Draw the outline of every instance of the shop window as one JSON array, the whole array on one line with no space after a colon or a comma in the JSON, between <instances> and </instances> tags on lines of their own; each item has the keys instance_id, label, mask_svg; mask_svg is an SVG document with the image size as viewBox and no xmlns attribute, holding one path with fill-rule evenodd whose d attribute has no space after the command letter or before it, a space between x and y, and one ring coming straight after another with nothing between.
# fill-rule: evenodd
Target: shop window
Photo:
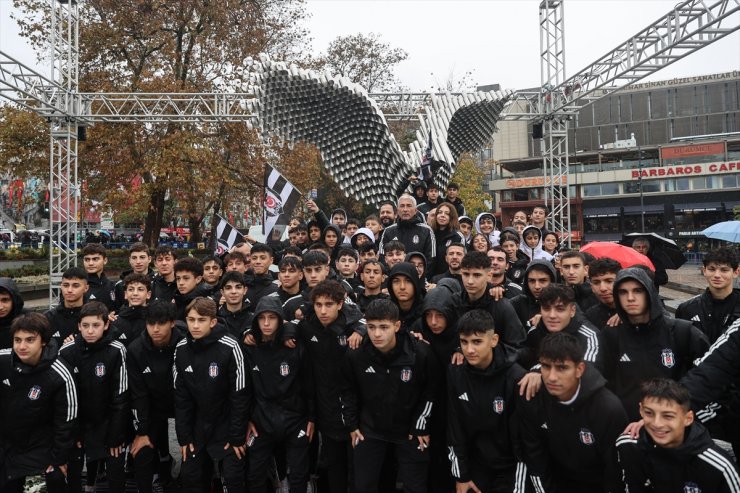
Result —
<instances>
[{"instance_id":1,"label":"shop window","mask_svg":"<svg viewBox=\"0 0 740 493\"><path fill-rule=\"evenodd\" d=\"M721 181L721 177L719 176L707 176L706 179L706 187L709 189L718 189L722 187Z\"/></svg>"},{"instance_id":2,"label":"shop window","mask_svg":"<svg viewBox=\"0 0 740 493\"><path fill-rule=\"evenodd\" d=\"M584 185L583 188L583 196L586 197L600 196L601 194L601 185L597 184L593 184L595 185Z\"/></svg>"},{"instance_id":3,"label":"shop window","mask_svg":"<svg viewBox=\"0 0 740 493\"><path fill-rule=\"evenodd\" d=\"M620 193L619 190L619 184L617 183L602 183L601 186L601 194L604 195L617 195Z\"/></svg>"},{"instance_id":4,"label":"shop window","mask_svg":"<svg viewBox=\"0 0 740 493\"><path fill-rule=\"evenodd\" d=\"M639 180L634 180L636 181L624 182L623 185L623 189L625 194L634 194L639 193L639 186L640 188Z\"/></svg>"},{"instance_id":5,"label":"shop window","mask_svg":"<svg viewBox=\"0 0 740 493\"><path fill-rule=\"evenodd\" d=\"M722 188L734 188L737 186L736 179L736 175L725 175L723 176L722 177Z\"/></svg>"},{"instance_id":6,"label":"shop window","mask_svg":"<svg viewBox=\"0 0 740 493\"><path fill-rule=\"evenodd\" d=\"M660 180L642 180L643 193L652 193L661 191L660 184Z\"/></svg>"},{"instance_id":7,"label":"shop window","mask_svg":"<svg viewBox=\"0 0 740 493\"><path fill-rule=\"evenodd\" d=\"M701 176L703 177L697 177L691 178L692 188L692 190L701 190L706 188L706 181L705 177Z\"/></svg>"},{"instance_id":8,"label":"shop window","mask_svg":"<svg viewBox=\"0 0 740 493\"><path fill-rule=\"evenodd\" d=\"M584 233L616 233L620 232L619 217L606 217L592 218L586 217L583 219L584 225Z\"/></svg>"}]
</instances>

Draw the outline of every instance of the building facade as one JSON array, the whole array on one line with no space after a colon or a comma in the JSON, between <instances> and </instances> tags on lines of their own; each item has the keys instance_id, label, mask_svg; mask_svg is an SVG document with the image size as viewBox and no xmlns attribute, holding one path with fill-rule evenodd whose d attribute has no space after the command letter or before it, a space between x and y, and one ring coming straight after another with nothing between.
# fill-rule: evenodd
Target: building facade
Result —
<instances>
[{"instance_id":1,"label":"building facade","mask_svg":"<svg viewBox=\"0 0 740 493\"><path fill-rule=\"evenodd\" d=\"M572 239L576 242L619 240L623 234L645 230L672 237L688 249L701 250L708 247L708 241L699 233L711 224L740 216L740 70L721 74L638 84L603 97L579 112L569 133L569 177L570 183ZM495 155L501 159L489 185L505 226L517 210L529 211L544 200L544 185L550 181L544 177L539 141L531 138L531 125L527 131L528 147L521 146L521 127L504 127L509 122L503 122L501 132L494 137L494 148L516 149L518 155ZM502 145L509 139L514 139L519 145Z\"/></svg>"}]
</instances>

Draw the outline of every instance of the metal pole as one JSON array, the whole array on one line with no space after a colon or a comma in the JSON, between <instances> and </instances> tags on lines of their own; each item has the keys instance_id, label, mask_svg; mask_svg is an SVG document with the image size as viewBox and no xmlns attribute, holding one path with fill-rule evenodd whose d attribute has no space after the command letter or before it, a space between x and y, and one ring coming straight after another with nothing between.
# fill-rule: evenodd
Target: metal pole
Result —
<instances>
[{"instance_id":1,"label":"metal pole","mask_svg":"<svg viewBox=\"0 0 740 493\"><path fill-rule=\"evenodd\" d=\"M639 143L637 147L638 151L638 161L639 183L640 198L641 216L641 232L644 233L645 231L645 220L644 199L643 192L642 169L642 155Z\"/></svg>"}]
</instances>

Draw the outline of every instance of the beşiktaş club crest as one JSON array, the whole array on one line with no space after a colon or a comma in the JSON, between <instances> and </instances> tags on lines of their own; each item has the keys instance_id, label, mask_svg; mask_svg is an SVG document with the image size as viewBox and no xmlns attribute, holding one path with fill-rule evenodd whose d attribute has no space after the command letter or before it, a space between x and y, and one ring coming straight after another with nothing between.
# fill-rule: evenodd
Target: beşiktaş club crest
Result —
<instances>
[{"instance_id":1,"label":"be\u015fikta\u015f club crest","mask_svg":"<svg viewBox=\"0 0 740 493\"><path fill-rule=\"evenodd\" d=\"M284 377L288 376L290 372L290 368L288 363L283 361L280 365L280 375Z\"/></svg>"},{"instance_id":2,"label":"be\u015fikta\u015f club crest","mask_svg":"<svg viewBox=\"0 0 740 493\"><path fill-rule=\"evenodd\" d=\"M283 206L282 201L279 194L278 194L273 190L269 188L265 188L264 207L265 212L268 217L276 217L283 213Z\"/></svg>"},{"instance_id":3,"label":"be\u015fikta\u015f club crest","mask_svg":"<svg viewBox=\"0 0 740 493\"><path fill-rule=\"evenodd\" d=\"M418 244L419 242L419 237L418 235L414 235L412 239L412 241L414 244Z\"/></svg>"},{"instance_id":4,"label":"be\u015fikta\u015f club crest","mask_svg":"<svg viewBox=\"0 0 740 493\"><path fill-rule=\"evenodd\" d=\"M675 364L675 359L673 351L670 349L663 349L661 353L661 360L663 365L668 368L672 368Z\"/></svg>"},{"instance_id":5,"label":"be\u015fikta\u015f club crest","mask_svg":"<svg viewBox=\"0 0 740 493\"><path fill-rule=\"evenodd\" d=\"M209 365L209 368L208 373L211 378L215 378L217 377L219 373L219 369L217 363L213 362Z\"/></svg>"},{"instance_id":6,"label":"be\u015fikta\u015f club crest","mask_svg":"<svg viewBox=\"0 0 740 493\"><path fill-rule=\"evenodd\" d=\"M411 380L412 376L412 371L410 368L406 367L404 368L403 368L401 372L400 377L403 382L408 382Z\"/></svg>"},{"instance_id":7,"label":"be\u015fikta\u015f club crest","mask_svg":"<svg viewBox=\"0 0 740 493\"><path fill-rule=\"evenodd\" d=\"M37 400L40 396L41 391L41 387L37 385L35 385L29 390L28 397L31 400Z\"/></svg>"},{"instance_id":8,"label":"be\u015fikta\u015f club crest","mask_svg":"<svg viewBox=\"0 0 740 493\"><path fill-rule=\"evenodd\" d=\"M96 364L95 369L95 375L98 377L102 377L105 375L106 371L105 364L101 362Z\"/></svg>"},{"instance_id":9,"label":"be\u015fikta\u015f club crest","mask_svg":"<svg viewBox=\"0 0 740 493\"><path fill-rule=\"evenodd\" d=\"M504 399L501 397L496 397L493 402L493 410L498 414L502 414L504 410Z\"/></svg>"},{"instance_id":10,"label":"be\u015fikta\u015f club crest","mask_svg":"<svg viewBox=\"0 0 740 493\"><path fill-rule=\"evenodd\" d=\"M345 335L340 335L338 338L339 345L342 346L346 346L347 344L347 336Z\"/></svg>"},{"instance_id":11,"label":"be\u015fikta\u015f club crest","mask_svg":"<svg viewBox=\"0 0 740 493\"><path fill-rule=\"evenodd\" d=\"M689 483L685 483L683 489L683 493L702 493L701 489L697 484L692 482L687 482Z\"/></svg>"},{"instance_id":12,"label":"be\u015fikta\u015f club crest","mask_svg":"<svg viewBox=\"0 0 740 493\"><path fill-rule=\"evenodd\" d=\"M585 445L591 445L595 442L593 434L587 429L581 429L579 433L579 438L581 442Z\"/></svg>"}]
</instances>

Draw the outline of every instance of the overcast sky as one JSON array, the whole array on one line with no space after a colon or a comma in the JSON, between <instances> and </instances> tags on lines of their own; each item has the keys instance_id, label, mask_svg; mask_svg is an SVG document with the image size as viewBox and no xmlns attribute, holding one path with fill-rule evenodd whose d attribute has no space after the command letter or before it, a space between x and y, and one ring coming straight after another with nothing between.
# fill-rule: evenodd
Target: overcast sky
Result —
<instances>
[{"instance_id":1,"label":"overcast sky","mask_svg":"<svg viewBox=\"0 0 740 493\"><path fill-rule=\"evenodd\" d=\"M472 71L472 81L478 84L500 83L504 88L514 89L540 86L538 0L388 0L308 0L308 9L312 16L307 22L313 38L312 45L314 53L324 50L333 39L340 35L375 32L385 41L408 52L409 58L398 67L397 74L402 83L411 90L429 90L449 78L460 79L467 71ZM566 73L569 77L664 15L676 4L678 0L565 0ZM647 81L731 71L740 69L740 30L653 75ZM0 0L0 50L27 62L33 62L32 51L17 34L17 27L10 17L13 0ZM734 24L740 24L740 14L735 14ZM48 74L48 68L41 67L43 73Z\"/></svg>"}]
</instances>

